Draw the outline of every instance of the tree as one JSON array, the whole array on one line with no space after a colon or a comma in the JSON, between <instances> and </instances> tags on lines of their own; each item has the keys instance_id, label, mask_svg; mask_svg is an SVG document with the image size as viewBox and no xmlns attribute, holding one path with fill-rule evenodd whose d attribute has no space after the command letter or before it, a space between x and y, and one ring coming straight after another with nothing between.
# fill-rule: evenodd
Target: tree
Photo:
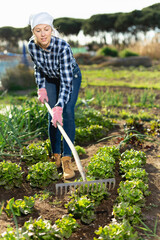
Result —
<instances>
[{"instance_id":1,"label":"tree","mask_svg":"<svg viewBox=\"0 0 160 240\"><path fill-rule=\"evenodd\" d=\"M83 19L78 19L70 18L64 17L66 18L61 18L55 19L54 24L55 28L61 33L62 33L67 36L72 35L78 35L79 31L80 32L82 25L84 21Z\"/></svg>"},{"instance_id":2,"label":"tree","mask_svg":"<svg viewBox=\"0 0 160 240\"><path fill-rule=\"evenodd\" d=\"M3 41L9 42L13 45L16 45L17 47L17 41L15 28L11 27L3 27L1 28L0 29L0 39Z\"/></svg>"},{"instance_id":3,"label":"tree","mask_svg":"<svg viewBox=\"0 0 160 240\"><path fill-rule=\"evenodd\" d=\"M106 34L108 32L110 32L114 30L114 22L116 21L118 14L96 14L98 15L94 15L85 21L82 27L84 34L85 35L89 34L91 36L101 36L102 42L104 39L105 44L107 43Z\"/></svg>"}]
</instances>

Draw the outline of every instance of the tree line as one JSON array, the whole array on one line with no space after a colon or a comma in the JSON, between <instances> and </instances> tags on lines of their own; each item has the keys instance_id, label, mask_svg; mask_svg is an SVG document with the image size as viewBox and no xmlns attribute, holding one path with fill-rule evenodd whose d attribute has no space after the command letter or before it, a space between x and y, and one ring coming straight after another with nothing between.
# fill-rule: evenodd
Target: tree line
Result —
<instances>
[{"instance_id":1,"label":"tree line","mask_svg":"<svg viewBox=\"0 0 160 240\"><path fill-rule=\"evenodd\" d=\"M58 31L66 36L75 35L77 36L81 29L85 35L95 36L99 36L104 44L107 44L107 32L111 35L113 44L118 44L119 40L119 35L120 33L127 36L125 40L129 42L132 37L136 42L138 39L138 33L146 34L150 30L156 30L160 29L160 3L158 3L145 8L141 10L135 10L131 12L127 13L120 12L111 14L97 14L92 16L88 19L64 18L58 18L54 20L54 26ZM0 28L0 40L8 43L14 46L18 46L18 40L26 40L28 41L32 34L29 25L24 28L16 28L7 26Z\"/></svg>"}]
</instances>

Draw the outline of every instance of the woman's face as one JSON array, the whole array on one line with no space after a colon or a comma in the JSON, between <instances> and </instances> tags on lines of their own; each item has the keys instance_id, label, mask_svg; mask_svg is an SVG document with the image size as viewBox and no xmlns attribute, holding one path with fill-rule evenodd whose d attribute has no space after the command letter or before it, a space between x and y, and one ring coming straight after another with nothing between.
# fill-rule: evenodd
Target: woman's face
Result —
<instances>
[{"instance_id":1,"label":"woman's face","mask_svg":"<svg viewBox=\"0 0 160 240\"><path fill-rule=\"evenodd\" d=\"M51 38L52 30L51 26L46 24L38 24L40 25L36 25L33 30L33 32L36 38L38 44L44 49L45 49L49 46Z\"/></svg>"}]
</instances>

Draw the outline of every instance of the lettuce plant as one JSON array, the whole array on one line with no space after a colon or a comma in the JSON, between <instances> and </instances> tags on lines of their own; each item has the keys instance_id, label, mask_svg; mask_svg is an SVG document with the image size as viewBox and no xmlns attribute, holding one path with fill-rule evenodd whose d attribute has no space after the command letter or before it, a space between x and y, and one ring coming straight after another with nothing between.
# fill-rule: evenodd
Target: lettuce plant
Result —
<instances>
[{"instance_id":1,"label":"lettuce plant","mask_svg":"<svg viewBox=\"0 0 160 240\"><path fill-rule=\"evenodd\" d=\"M75 119L77 128L78 127L80 127L85 128L92 125L99 125L104 127L108 129L112 129L113 127L113 123L108 119L99 111L93 108L80 108L75 112L76 117Z\"/></svg>"},{"instance_id":2,"label":"lettuce plant","mask_svg":"<svg viewBox=\"0 0 160 240\"><path fill-rule=\"evenodd\" d=\"M82 143L84 144L90 142L96 141L101 138L105 136L107 135L105 134L107 134L109 130L108 129L103 127L103 126L96 124L97 125L92 125L85 127L77 127L76 130L75 140L76 144L82 144Z\"/></svg>"},{"instance_id":3,"label":"lettuce plant","mask_svg":"<svg viewBox=\"0 0 160 240\"><path fill-rule=\"evenodd\" d=\"M12 214L12 209L13 211L16 217L17 216L21 216L21 214L27 215L27 214L31 213L32 210L34 206L35 201L33 197L24 196L24 200L20 199L14 200L14 198L13 198L9 200L5 209L5 211L10 218Z\"/></svg>"},{"instance_id":4,"label":"lettuce plant","mask_svg":"<svg viewBox=\"0 0 160 240\"><path fill-rule=\"evenodd\" d=\"M22 183L23 177L22 178L23 173L21 167L14 163L7 161L2 161L4 162L0 162L0 186L4 186L5 189L12 189L14 187L20 187Z\"/></svg>"},{"instance_id":5,"label":"lettuce plant","mask_svg":"<svg viewBox=\"0 0 160 240\"><path fill-rule=\"evenodd\" d=\"M79 156L80 155L86 154L86 150L82 147L78 145L76 146L75 147L76 150Z\"/></svg>"},{"instance_id":6,"label":"lettuce plant","mask_svg":"<svg viewBox=\"0 0 160 240\"><path fill-rule=\"evenodd\" d=\"M52 182L57 179L59 179L59 174L58 176L57 168L54 162L40 162L36 164L35 164L30 167L29 168L28 174L27 176L27 180L30 181L30 185L33 187L37 187L42 188L47 186Z\"/></svg>"},{"instance_id":7,"label":"lettuce plant","mask_svg":"<svg viewBox=\"0 0 160 240\"><path fill-rule=\"evenodd\" d=\"M109 226L102 227L98 227L100 228L96 231L95 232L96 235L100 235L99 236L98 238L94 237L94 240L102 239L105 240L126 240L124 239L131 240L139 240L138 235L138 234L130 224L127 220L123 220L122 222L118 223L119 222L114 222L108 225Z\"/></svg>"},{"instance_id":8,"label":"lettuce plant","mask_svg":"<svg viewBox=\"0 0 160 240\"><path fill-rule=\"evenodd\" d=\"M49 156L47 149L46 144L44 144L41 142L34 143L34 142L30 144L26 147L26 146L23 147L22 152L23 155L21 156L22 160L26 162L29 165L31 165L41 161L43 161L43 162L48 160L48 154Z\"/></svg>"},{"instance_id":9,"label":"lettuce plant","mask_svg":"<svg viewBox=\"0 0 160 240\"><path fill-rule=\"evenodd\" d=\"M122 177L128 180L138 179L144 181L142 182L147 183L148 181L148 174L145 169L139 168L132 168L134 169L129 169L129 171L125 173Z\"/></svg>"},{"instance_id":10,"label":"lettuce plant","mask_svg":"<svg viewBox=\"0 0 160 240\"><path fill-rule=\"evenodd\" d=\"M120 170L123 174L123 172L127 172L131 169L139 168L142 167L143 161L140 159L135 158L131 159L125 159L121 160L119 164L120 166Z\"/></svg>"},{"instance_id":11,"label":"lettuce plant","mask_svg":"<svg viewBox=\"0 0 160 240\"><path fill-rule=\"evenodd\" d=\"M95 218L94 208L95 208L94 202L89 199L85 194L84 196L80 197L76 196L70 200L66 205L65 203L65 207L68 209L69 213L74 214L72 215L76 218L80 218L83 223L90 224Z\"/></svg>"},{"instance_id":12,"label":"lettuce plant","mask_svg":"<svg viewBox=\"0 0 160 240\"><path fill-rule=\"evenodd\" d=\"M149 195L148 186L147 184L143 183L143 181L141 180L135 179L131 181L127 180L125 182L121 181L120 183L120 187L118 189L119 196L117 197L117 201L120 202L128 202L132 205L136 204L141 207L144 206L145 200L144 195Z\"/></svg>"},{"instance_id":13,"label":"lettuce plant","mask_svg":"<svg viewBox=\"0 0 160 240\"><path fill-rule=\"evenodd\" d=\"M123 160L136 159L141 160L141 161L143 165L146 164L146 156L144 152L142 151L137 151L133 149L129 150L127 150L121 154L122 161Z\"/></svg>"},{"instance_id":14,"label":"lettuce plant","mask_svg":"<svg viewBox=\"0 0 160 240\"><path fill-rule=\"evenodd\" d=\"M88 165L87 170L87 176L94 177L97 179L109 178L114 177L115 164L115 160L112 156L108 155L109 154L104 155L101 153L99 154L95 154L91 159L91 160Z\"/></svg>"},{"instance_id":15,"label":"lettuce plant","mask_svg":"<svg viewBox=\"0 0 160 240\"><path fill-rule=\"evenodd\" d=\"M38 240L45 239L62 240L64 239L62 237L59 230L54 227L56 226L52 226L50 221L48 220L43 220L42 217L40 217L36 220L32 220L32 218L29 219L29 221L25 222L24 225L21 230L22 236L23 236L27 237L24 239L34 239L32 240L40 239Z\"/></svg>"},{"instance_id":16,"label":"lettuce plant","mask_svg":"<svg viewBox=\"0 0 160 240\"><path fill-rule=\"evenodd\" d=\"M117 191L124 191L122 190L126 188L131 189L140 189L146 197L148 195L151 193L148 191L149 187L148 184L144 183L142 180L138 179L134 179L132 180L127 180L123 182L124 181L121 181L119 186L120 186L119 190Z\"/></svg>"},{"instance_id":17,"label":"lettuce plant","mask_svg":"<svg viewBox=\"0 0 160 240\"><path fill-rule=\"evenodd\" d=\"M119 150L120 149L115 146L102 146L104 147L100 147L97 152L98 155L109 155L113 157L114 159L118 160L121 156L121 155Z\"/></svg>"},{"instance_id":18,"label":"lettuce plant","mask_svg":"<svg viewBox=\"0 0 160 240\"><path fill-rule=\"evenodd\" d=\"M131 224L135 224L134 225L139 223L139 221L137 217L140 217L141 215L141 208L137 205L133 205L128 202L121 202L119 203L115 205L114 204L113 210L113 214L116 219L119 220L127 219Z\"/></svg>"},{"instance_id":19,"label":"lettuce plant","mask_svg":"<svg viewBox=\"0 0 160 240\"><path fill-rule=\"evenodd\" d=\"M78 227L79 227L79 226L75 219L74 219L72 214L68 214L70 215L66 215L62 216L62 218L55 221L55 225L59 230L61 234L62 237L63 235L63 237L68 239L72 234L73 231Z\"/></svg>"}]
</instances>

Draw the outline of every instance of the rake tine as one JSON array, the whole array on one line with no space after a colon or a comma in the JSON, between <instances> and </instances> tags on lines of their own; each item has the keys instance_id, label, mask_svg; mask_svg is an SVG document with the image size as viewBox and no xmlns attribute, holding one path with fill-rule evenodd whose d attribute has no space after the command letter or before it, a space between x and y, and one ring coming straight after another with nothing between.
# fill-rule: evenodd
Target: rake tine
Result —
<instances>
[{"instance_id":1,"label":"rake tine","mask_svg":"<svg viewBox=\"0 0 160 240\"><path fill-rule=\"evenodd\" d=\"M60 188L61 192L60 193L61 197L63 194L63 188Z\"/></svg>"},{"instance_id":2,"label":"rake tine","mask_svg":"<svg viewBox=\"0 0 160 240\"><path fill-rule=\"evenodd\" d=\"M65 194L67 194L67 186L65 186Z\"/></svg>"},{"instance_id":3,"label":"rake tine","mask_svg":"<svg viewBox=\"0 0 160 240\"><path fill-rule=\"evenodd\" d=\"M115 185L115 179L113 178L109 179L105 179L89 181L81 182L74 182L64 183L56 184L56 194L57 196L60 192L60 196L61 194L62 196L64 191L66 195L67 192L77 191L76 190L79 192L87 192L97 190L103 190L110 189L108 190L114 189Z\"/></svg>"}]
</instances>

